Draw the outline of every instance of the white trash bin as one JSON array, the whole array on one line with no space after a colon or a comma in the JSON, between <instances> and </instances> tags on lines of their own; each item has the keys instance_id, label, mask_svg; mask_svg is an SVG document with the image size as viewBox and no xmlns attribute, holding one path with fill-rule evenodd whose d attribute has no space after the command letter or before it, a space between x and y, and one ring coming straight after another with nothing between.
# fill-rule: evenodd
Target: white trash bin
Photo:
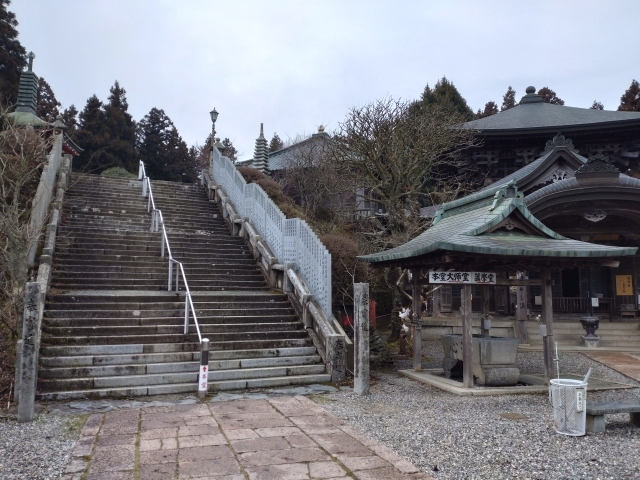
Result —
<instances>
[{"instance_id":1,"label":"white trash bin","mask_svg":"<svg viewBox=\"0 0 640 480\"><path fill-rule=\"evenodd\" d=\"M582 380L564 379L550 379L550 397L553 408L555 429L557 433L573 436L583 436L586 432L586 402L587 382Z\"/></svg>"}]
</instances>

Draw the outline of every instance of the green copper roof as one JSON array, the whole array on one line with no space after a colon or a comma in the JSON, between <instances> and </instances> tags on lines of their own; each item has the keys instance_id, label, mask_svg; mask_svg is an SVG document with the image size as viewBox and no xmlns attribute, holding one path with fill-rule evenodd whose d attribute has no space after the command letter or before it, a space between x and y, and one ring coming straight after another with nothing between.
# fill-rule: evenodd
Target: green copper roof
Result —
<instances>
[{"instance_id":1,"label":"green copper roof","mask_svg":"<svg viewBox=\"0 0 640 480\"><path fill-rule=\"evenodd\" d=\"M41 119L34 114L30 112L20 111L15 111L7 115L10 120L17 126L26 126L30 125L35 127L39 127L50 126L51 124Z\"/></svg>"},{"instance_id":2,"label":"green copper roof","mask_svg":"<svg viewBox=\"0 0 640 480\"><path fill-rule=\"evenodd\" d=\"M547 228L530 213L512 180L506 185L490 190L475 193L469 196L443 205L435 219L433 226L417 237L403 245L380 253L357 257L362 261L371 263L384 262L413 258L440 250L481 254L529 257L581 258L598 257L617 257L635 254L637 248L624 248L593 244L566 238ZM492 231L510 217L517 226L511 230L501 228ZM518 225L523 226L529 233L520 230Z\"/></svg>"}]
</instances>

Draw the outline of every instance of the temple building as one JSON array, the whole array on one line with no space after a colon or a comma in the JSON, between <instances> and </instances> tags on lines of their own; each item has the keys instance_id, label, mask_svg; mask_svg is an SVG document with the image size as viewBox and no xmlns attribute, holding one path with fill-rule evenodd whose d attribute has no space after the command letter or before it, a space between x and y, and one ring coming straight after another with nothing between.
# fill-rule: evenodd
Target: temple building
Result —
<instances>
[{"instance_id":1,"label":"temple building","mask_svg":"<svg viewBox=\"0 0 640 480\"><path fill-rule=\"evenodd\" d=\"M460 173L467 173L482 181L485 186L475 196L510 183L516 185L531 213L547 227L565 238L615 247L640 247L640 178L639 170L640 152L640 112L609 111L577 108L544 103L531 86L518 106L491 116L466 123L463 127L476 129L482 145L472 149L457 164ZM553 270L553 312L581 314L589 310L590 298L598 298L594 311L606 319L636 316L640 301L640 266L635 255L622 258L618 267L566 265ZM510 315L515 314L518 303L514 287L496 287L492 290L491 311ZM442 287L436 306L437 313L457 312L460 306L460 287ZM540 287L528 287L527 309L531 315L540 309ZM524 226L514 222L505 228L526 232ZM432 207L428 214L437 218L443 210ZM474 310L480 311L480 295L474 297ZM530 278L536 278L536 272L520 272Z\"/></svg>"}]
</instances>

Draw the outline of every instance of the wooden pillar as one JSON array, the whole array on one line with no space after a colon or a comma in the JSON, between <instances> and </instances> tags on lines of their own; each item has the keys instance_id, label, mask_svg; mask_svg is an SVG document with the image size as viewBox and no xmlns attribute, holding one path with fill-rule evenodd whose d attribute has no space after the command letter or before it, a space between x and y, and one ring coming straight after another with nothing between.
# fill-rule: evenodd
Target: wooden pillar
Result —
<instances>
[{"instance_id":1,"label":"wooden pillar","mask_svg":"<svg viewBox=\"0 0 640 480\"><path fill-rule=\"evenodd\" d=\"M419 279L420 269L412 269L412 282L413 290L412 288L413 304L413 323L414 327L413 336L413 365L414 371L421 371L421 308L421 304Z\"/></svg>"},{"instance_id":2,"label":"wooden pillar","mask_svg":"<svg viewBox=\"0 0 640 480\"><path fill-rule=\"evenodd\" d=\"M552 299L552 279L550 266L542 268L542 317L541 319L546 329L546 335L543 339L543 344L545 368L545 375L548 383L553 376L553 322Z\"/></svg>"},{"instance_id":3,"label":"wooden pillar","mask_svg":"<svg viewBox=\"0 0 640 480\"><path fill-rule=\"evenodd\" d=\"M482 315L484 319L481 325L481 331L482 335L490 335L490 325L489 314L490 306L489 285L482 285Z\"/></svg>"},{"instance_id":4,"label":"wooden pillar","mask_svg":"<svg viewBox=\"0 0 640 480\"><path fill-rule=\"evenodd\" d=\"M472 328L472 286L467 284L463 285L462 298L463 307L462 314L462 330L463 352L463 388L473 388L473 361Z\"/></svg>"},{"instance_id":5,"label":"wooden pillar","mask_svg":"<svg viewBox=\"0 0 640 480\"><path fill-rule=\"evenodd\" d=\"M521 285L517 287L517 305L516 316L518 324L518 337L521 343L528 343L527 320L527 287Z\"/></svg>"}]
</instances>

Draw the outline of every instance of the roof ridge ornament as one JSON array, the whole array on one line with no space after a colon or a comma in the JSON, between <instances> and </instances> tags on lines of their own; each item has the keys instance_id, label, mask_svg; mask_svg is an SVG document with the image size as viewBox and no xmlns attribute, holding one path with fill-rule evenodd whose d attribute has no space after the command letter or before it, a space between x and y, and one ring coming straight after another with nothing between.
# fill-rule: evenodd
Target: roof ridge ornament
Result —
<instances>
[{"instance_id":1,"label":"roof ridge ornament","mask_svg":"<svg viewBox=\"0 0 640 480\"><path fill-rule=\"evenodd\" d=\"M557 147L564 147L574 153L579 153L578 149L575 148L571 139L565 138L566 137L559 132L556 136L554 136L552 140L547 141L544 149L542 155L546 154L552 150Z\"/></svg>"},{"instance_id":2,"label":"roof ridge ornament","mask_svg":"<svg viewBox=\"0 0 640 480\"><path fill-rule=\"evenodd\" d=\"M606 183L616 183L620 175L619 169L608 162L610 158L600 153L589 157L586 163L575 172L575 178L581 183L595 183L599 184Z\"/></svg>"}]
</instances>

